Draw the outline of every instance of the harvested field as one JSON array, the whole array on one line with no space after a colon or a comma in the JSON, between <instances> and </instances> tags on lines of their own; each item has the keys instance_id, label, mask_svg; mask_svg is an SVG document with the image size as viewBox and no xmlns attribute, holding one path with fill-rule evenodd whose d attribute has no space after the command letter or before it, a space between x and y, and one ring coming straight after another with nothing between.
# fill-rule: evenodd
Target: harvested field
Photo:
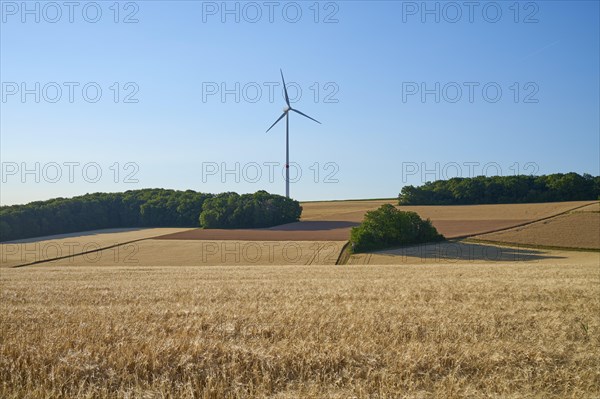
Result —
<instances>
[{"instance_id":1,"label":"harvested field","mask_svg":"<svg viewBox=\"0 0 600 399\"><path fill-rule=\"evenodd\" d=\"M579 210L550 219L538 222L521 227L494 233L475 236L475 239L504 243L510 243L526 245L586 249L600 249L600 213L588 210Z\"/></svg>"},{"instance_id":2,"label":"harvested field","mask_svg":"<svg viewBox=\"0 0 600 399\"><path fill-rule=\"evenodd\" d=\"M68 266L182 266L223 265L334 265L346 241L329 241L325 242L311 241L264 241L200 240L177 240L173 239L163 240L151 239L123 246L117 249L109 249L91 254L77 256L41 264L40 267L63 265Z\"/></svg>"},{"instance_id":3,"label":"harvested field","mask_svg":"<svg viewBox=\"0 0 600 399\"><path fill-rule=\"evenodd\" d=\"M134 267L78 267L37 266L3 270L0 276L0 398L42 397L65 398L141 397L214 398L392 398L396 397L429 398L487 397L518 398L594 398L600 396L600 319L600 283L597 264L565 263L556 266L552 259L538 262L476 263L465 265L427 264L395 266L347 266L343 267L259 266L152 268L141 264Z\"/></svg>"},{"instance_id":4,"label":"harvested field","mask_svg":"<svg viewBox=\"0 0 600 399\"><path fill-rule=\"evenodd\" d=\"M0 244L0 267L12 267L52 259L63 256L73 255L105 248L124 243L188 230L188 228L124 228L120 229L107 229L49 236L7 242Z\"/></svg>"}]
</instances>

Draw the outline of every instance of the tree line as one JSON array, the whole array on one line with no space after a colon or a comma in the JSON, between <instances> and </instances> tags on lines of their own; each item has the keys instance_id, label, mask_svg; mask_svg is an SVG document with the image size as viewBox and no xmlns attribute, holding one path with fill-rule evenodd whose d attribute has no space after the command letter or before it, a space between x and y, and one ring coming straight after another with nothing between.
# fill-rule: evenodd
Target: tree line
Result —
<instances>
[{"instance_id":1,"label":"tree line","mask_svg":"<svg viewBox=\"0 0 600 399\"><path fill-rule=\"evenodd\" d=\"M403 187L398 197L400 205L453 205L476 204L523 203L589 200L595 200L600 198L600 177L594 177L589 174L580 175L576 173L556 174L533 176L522 175L508 176L495 176L491 177L481 176L470 178L452 178L448 180L439 180L432 182L427 182L420 187L408 186Z\"/></svg>"},{"instance_id":2,"label":"tree line","mask_svg":"<svg viewBox=\"0 0 600 399\"><path fill-rule=\"evenodd\" d=\"M300 218L302 209L298 202L282 196L269 194L265 191L259 191L253 194L223 193L208 199L204 202L200 219L200 225L205 228L244 228L249 227L253 228L268 227L296 221Z\"/></svg>"},{"instance_id":3,"label":"tree line","mask_svg":"<svg viewBox=\"0 0 600 399\"><path fill-rule=\"evenodd\" d=\"M0 241L6 241L41 236L109 228L138 227L193 227L216 228L244 228L265 227L297 221L301 214L302 209L298 201L261 191L251 194L241 195L231 192L216 195L189 190L183 191L163 189L142 189L116 193L95 193L69 198L58 198L45 201L37 201L22 205L0 206Z\"/></svg>"}]
</instances>

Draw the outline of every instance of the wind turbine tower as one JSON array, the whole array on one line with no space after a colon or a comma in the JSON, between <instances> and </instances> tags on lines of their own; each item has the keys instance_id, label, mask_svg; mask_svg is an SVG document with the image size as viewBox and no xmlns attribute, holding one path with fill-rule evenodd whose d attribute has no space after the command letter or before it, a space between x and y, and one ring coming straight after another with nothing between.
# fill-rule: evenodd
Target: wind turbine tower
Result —
<instances>
[{"instance_id":1,"label":"wind turbine tower","mask_svg":"<svg viewBox=\"0 0 600 399\"><path fill-rule=\"evenodd\" d=\"M313 118L305 114L298 110L291 107L287 90L283 74L280 68L281 77L282 78L285 97L286 105L283 110L283 114L268 128L266 132L270 131L281 119L286 118L286 162L285 166L286 170L286 197L290 198L289 197L289 112L292 111L299 114L320 124L320 122Z\"/></svg>"}]
</instances>

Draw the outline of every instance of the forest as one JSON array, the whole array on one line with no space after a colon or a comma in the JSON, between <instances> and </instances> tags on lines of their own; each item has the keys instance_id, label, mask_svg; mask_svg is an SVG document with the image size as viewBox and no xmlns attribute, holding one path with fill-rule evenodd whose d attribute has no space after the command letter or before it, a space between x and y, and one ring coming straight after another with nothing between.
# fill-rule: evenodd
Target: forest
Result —
<instances>
[{"instance_id":1,"label":"forest","mask_svg":"<svg viewBox=\"0 0 600 399\"><path fill-rule=\"evenodd\" d=\"M59 198L20 205L0 206L0 242L25 238L109 228L140 227L173 227L242 228L265 227L297 221L301 214L301 207L298 201L261 191L251 194L241 195L231 192L216 195L189 190L183 191L164 189L142 189L116 193L95 193L69 198Z\"/></svg>"},{"instance_id":2,"label":"forest","mask_svg":"<svg viewBox=\"0 0 600 399\"><path fill-rule=\"evenodd\" d=\"M600 199L600 177L594 177L589 174L580 175L574 172L565 174L561 173L537 176L526 175L459 178L427 182L421 186L403 186L398 198L400 205L454 205L477 204L524 203L593 200Z\"/></svg>"}]
</instances>

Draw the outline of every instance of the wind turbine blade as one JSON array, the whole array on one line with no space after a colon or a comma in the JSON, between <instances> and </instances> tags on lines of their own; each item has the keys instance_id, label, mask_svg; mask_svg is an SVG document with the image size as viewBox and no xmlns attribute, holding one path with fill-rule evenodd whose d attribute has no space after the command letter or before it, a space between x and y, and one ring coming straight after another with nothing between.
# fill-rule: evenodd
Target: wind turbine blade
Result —
<instances>
[{"instance_id":1,"label":"wind turbine blade","mask_svg":"<svg viewBox=\"0 0 600 399\"><path fill-rule=\"evenodd\" d=\"M288 107L291 107L285 82L281 68L280 71L283 83L285 98L286 104L287 102Z\"/></svg>"},{"instance_id":2,"label":"wind turbine blade","mask_svg":"<svg viewBox=\"0 0 600 399\"><path fill-rule=\"evenodd\" d=\"M291 110L301 115L318 123L320 124L322 123L313 118L307 115L296 109L294 109L292 108Z\"/></svg>"},{"instance_id":3,"label":"wind turbine blade","mask_svg":"<svg viewBox=\"0 0 600 399\"><path fill-rule=\"evenodd\" d=\"M274 127L286 114L285 111L267 130L266 133Z\"/></svg>"}]
</instances>

